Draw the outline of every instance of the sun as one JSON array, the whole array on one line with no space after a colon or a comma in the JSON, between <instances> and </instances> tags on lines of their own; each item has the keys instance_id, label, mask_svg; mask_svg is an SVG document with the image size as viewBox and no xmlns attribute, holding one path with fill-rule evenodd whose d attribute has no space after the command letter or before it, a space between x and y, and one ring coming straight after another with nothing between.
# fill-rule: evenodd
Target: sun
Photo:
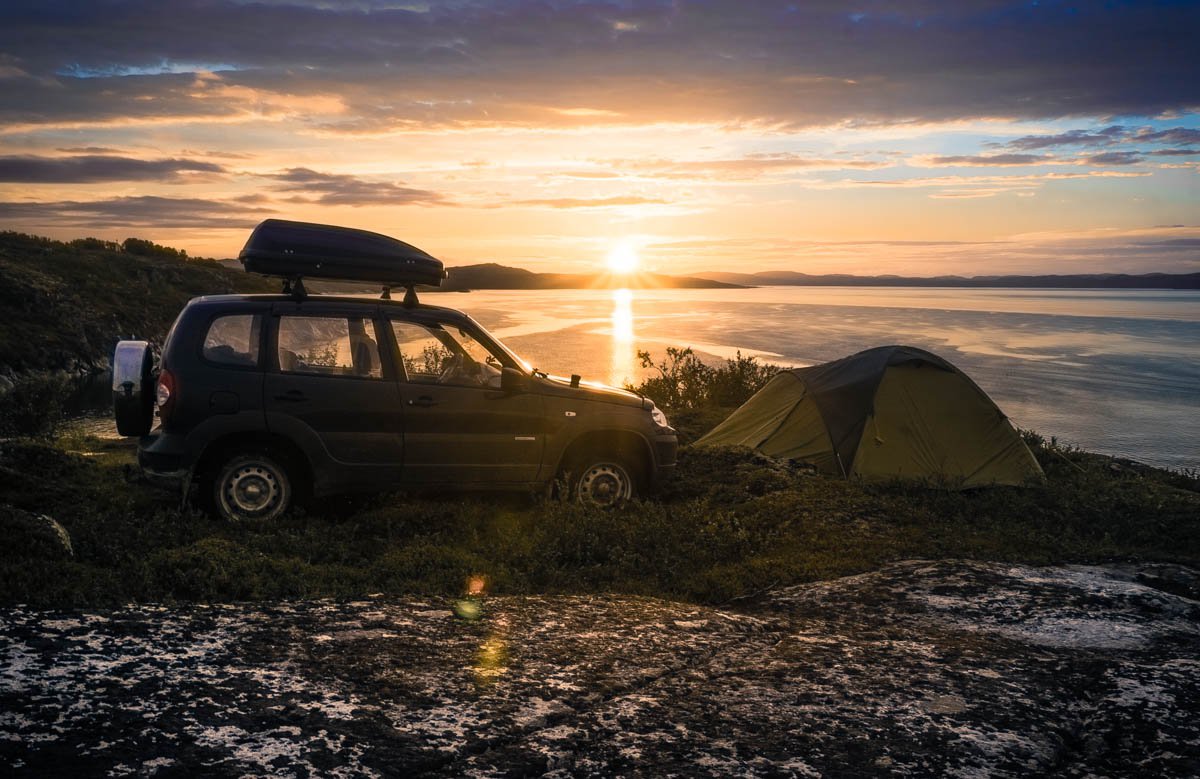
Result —
<instances>
[{"instance_id":1,"label":"sun","mask_svg":"<svg viewBox=\"0 0 1200 779\"><path fill-rule=\"evenodd\" d=\"M633 245L626 242L616 244L606 257L606 265L609 271L615 274L626 275L636 272L640 265L640 259Z\"/></svg>"}]
</instances>

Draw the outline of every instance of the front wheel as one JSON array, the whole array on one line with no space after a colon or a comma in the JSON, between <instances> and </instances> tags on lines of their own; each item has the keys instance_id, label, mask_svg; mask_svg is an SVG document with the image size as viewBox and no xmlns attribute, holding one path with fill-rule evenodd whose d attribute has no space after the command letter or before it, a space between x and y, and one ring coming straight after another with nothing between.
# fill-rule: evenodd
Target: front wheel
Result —
<instances>
[{"instance_id":1,"label":"front wheel","mask_svg":"<svg viewBox=\"0 0 1200 779\"><path fill-rule=\"evenodd\" d=\"M221 517L230 521L241 522L246 521L265 522L278 519L292 504L292 486L286 469L276 457L270 454L258 452L247 452L234 455L221 467L213 483L214 503Z\"/></svg>"},{"instance_id":2,"label":"front wheel","mask_svg":"<svg viewBox=\"0 0 1200 779\"><path fill-rule=\"evenodd\" d=\"M604 458L584 461L581 467L573 469L572 493L578 502L603 508L609 508L622 505L637 496L637 483L632 470L627 464L615 459Z\"/></svg>"}]
</instances>

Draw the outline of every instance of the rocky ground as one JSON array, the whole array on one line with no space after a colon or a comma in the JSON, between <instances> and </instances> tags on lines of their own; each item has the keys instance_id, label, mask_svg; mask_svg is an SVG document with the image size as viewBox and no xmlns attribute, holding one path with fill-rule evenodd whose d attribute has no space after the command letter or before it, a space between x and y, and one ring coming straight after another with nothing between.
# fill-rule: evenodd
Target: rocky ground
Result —
<instances>
[{"instance_id":1,"label":"rocky ground","mask_svg":"<svg viewBox=\"0 0 1200 779\"><path fill-rule=\"evenodd\" d=\"M132 608L112 613L0 611L0 764L29 775L254 775L333 776L583 775L942 776L1200 776L1200 573L1171 565L1035 568L964 562L905 562L873 573L778 591L729 608L706 608L652 599L609 596L489 597L455 604L414 599L177 608Z\"/></svg>"}]
</instances>

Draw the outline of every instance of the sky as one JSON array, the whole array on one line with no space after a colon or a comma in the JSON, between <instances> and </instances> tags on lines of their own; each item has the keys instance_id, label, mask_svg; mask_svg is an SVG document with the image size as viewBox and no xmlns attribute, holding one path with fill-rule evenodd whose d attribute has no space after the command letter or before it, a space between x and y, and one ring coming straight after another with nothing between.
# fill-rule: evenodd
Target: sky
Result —
<instances>
[{"instance_id":1,"label":"sky","mask_svg":"<svg viewBox=\"0 0 1200 779\"><path fill-rule=\"evenodd\" d=\"M253 225L272 217L354 226L401 237L453 265L495 262L539 271L598 269L614 250L660 272L787 270L901 275L1200 271L1200 2L1011 2L999 0L612 2L378 2L6 0L0 6L0 228L54 237L145 238L202 256L235 257Z\"/></svg>"}]
</instances>

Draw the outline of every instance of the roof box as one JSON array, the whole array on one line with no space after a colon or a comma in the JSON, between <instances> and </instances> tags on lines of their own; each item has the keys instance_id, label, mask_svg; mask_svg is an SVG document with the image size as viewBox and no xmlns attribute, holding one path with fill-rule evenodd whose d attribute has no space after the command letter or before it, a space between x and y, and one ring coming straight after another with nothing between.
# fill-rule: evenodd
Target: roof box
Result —
<instances>
[{"instance_id":1,"label":"roof box","mask_svg":"<svg viewBox=\"0 0 1200 779\"><path fill-rule=\"evenodd\" d=\"M316 278L378 283L389 288L422 285L439 286L446 275L442 262L414 246L381 234L345 227L272 219L267 219L255 228L238 257L248 272L291 279Z\"/></svg>"}]
</instances>

